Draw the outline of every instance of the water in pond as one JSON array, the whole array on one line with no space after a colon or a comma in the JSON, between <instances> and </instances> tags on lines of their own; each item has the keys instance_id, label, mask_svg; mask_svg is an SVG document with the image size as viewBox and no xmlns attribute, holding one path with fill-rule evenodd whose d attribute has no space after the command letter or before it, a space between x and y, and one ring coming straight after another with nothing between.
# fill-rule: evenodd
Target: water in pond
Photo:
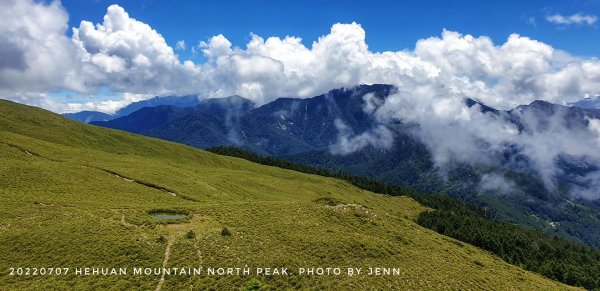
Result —
<instances>
[{"instance_id":1,"label":"water in pond","mask_svg":"<svg viewBox=\"0 0 600 291\"><path fill-rule=\"evenodd\" d=\"M158 212L156 213L151 213L150 216L155 219L158 220L176 220L185 218L188 215L178 213Z\"/></svg>"}]
</instances>

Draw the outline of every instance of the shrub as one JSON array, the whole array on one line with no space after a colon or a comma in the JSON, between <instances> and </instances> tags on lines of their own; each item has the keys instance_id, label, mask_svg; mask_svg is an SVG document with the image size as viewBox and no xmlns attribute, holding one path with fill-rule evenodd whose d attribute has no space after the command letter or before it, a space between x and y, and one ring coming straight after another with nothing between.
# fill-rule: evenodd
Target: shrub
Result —
<instances>
[{"instance_id":1,"label":"shrub","mask_svg":"<svg viewBox=\"0 0 600 291\"><path fill-rule=\"evenodd\" d=\"M269 286L263 283L259 280L255 278L253 278L246 282L246 283L243 290L264 290L269 289Z\"/></svg>"},{"instance_id":2,"label":"shrub","mask_svg":"<svg viewBox=\"0 0 600 291\"><path fill-rule=\"evenodd\" d=\"M231 236L232 234L230 230L229 231L226 227L222 229L220 233L221 233L222 236Z\"/></svg>"},{"instance_id":3,"label":"shrub","mask_svg":"<svg viewBox=\"0 0 600 291\"><path fill-rule=\"evenodd\" d=\"M194 234L193 230L191 230L184 236L188 239L192 239L196 237L195 232Z\"/></svg>"},{"instance_id":4,"label":"shrub","mask_svg":"<svg viewBox=\"0 0 600 291\"><path fill-rule=\"evenodd\" d=\"M335 206L343 204L341 201L332 197L322 197L315 200L315 202L316 202L323 205L330 206Z\"/></svg>"}]
</instances>

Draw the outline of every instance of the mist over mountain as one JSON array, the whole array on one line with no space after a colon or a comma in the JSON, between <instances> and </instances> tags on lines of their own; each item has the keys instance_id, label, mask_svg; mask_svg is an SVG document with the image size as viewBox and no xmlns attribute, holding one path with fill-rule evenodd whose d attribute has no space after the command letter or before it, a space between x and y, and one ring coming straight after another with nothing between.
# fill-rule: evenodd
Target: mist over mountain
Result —
<instances>
[{"instance_id":1,"label":"mist over mountain","mask_svg":"<svg viewBox=\"0 0 600 291\"><path fill-rule=\"evenodd\" d=\"M281 98L255 109L251 101L238 96L204 100L194 107L161 106L142 109L126 117L94 124L120 129L203 148L215 146L236 146L257 152L307 164L332 168L415 188L419 191L430 193L444 192L468 202L488 208L498 217L579 239L595 245L600 245L600 236L591 230L600 230L599 203L600 154L597 150L600 140L600 110L569 107L538 101L509 110L498 110L471 98L433 103L426 103L403 94L402 89L391 85L377 84L338 89L309 99Z\"/></svg>"},{"instance_id":2,"label":"mist over mountain","mask_svg":"<svg viewBox=\"0 0 600 291\"><path fill-rule=\"evenodd\" d=\"M10 290L37 289L41 286L51 286L57 289L87 289L91 286L116 286L120 289L152 289L164 282L169 289L186 289L192 286L231 289L249 278L230 276L202 276L200 270L191 276L173 272L181 266L253 264L269 266L275 261L294 270L301 269L292 264L341 266L350 262L407 268L398 276L366 276L355 282L356 276L339 275L332 281L329 276L295 276L298 283L289 284L278 277L258 275L266 288L276 289L305 286L318 286L340 290L356 288L401 289L409 284L421 289L467 288L471 286L498 289L508 286L518 289L567 290L571 288L558 282L589 288L599 287L595 271L599 266L600 251L487 218L479 212L447 197L423 195L362 178L352 179L330 176L322 168L320 176L197 150L178 144L80 123L41 109L0 100L0 142L3 171L3 222L0 234L1 268L8 269L24 260L35 266L42 266L54 261L68 266L125 265L156 266L161 263L171 269L167 282L156 277L133 275L115 280L114 275L100 270L94 272L100 276L67 276L55 282L56 276L0 276L0 285ZM440 226L485 239L479 241L438 230ZM256 289L255 280L239 288ZM444 218L447 213L458 214L452 221ZM358 187L353 183L360 180L367 182ZM215 282L205 283L209 277L215 277ZM413 278L434 278L421 281Z\"/></svg>"},{"instance_id":3,"label":"mist over mountain","mask_svg":"<svg viewBox=\"0 0 600 291\"><path fill-rule=\"evenodd\" d=\"M0 164L0 269L9 270L9 276L0 276L0 285L12 289L95 289L108 286L115 289L306 289L474 289L561 290L581 288L600 291L600 69L599 45L600 1L440 1L434 6L415 1L209 1L134 1L0 0Z\"/></svg>"},{"instance_id":4,"label":"mist over mountain","mask_svg":"<svg viewBox=\"0 0 600 291\"><path fill-rule=\"evenodd\" d=\"M133 102L119 109L113 114L108 114L103 112L93 111L84 111L73 113L68 113L62 114L66 117L85 123L102 122L120 118L134 113L139 110L146 108L151 108L166 105L166 106L185 107L191 107L196 105L200 102L197 96L156 96L156 97L144 100ZM122 129L133 132L138 132L147 127L151 128L157 125L158 120L153 117L153 121L150 121L150 125L132 125L131 129ZM137 116L127 118L133 122L138 119L143 115L147 116L154 115L151 113L138 113ZM161 115L158 112L156 114Z\"/></svg>"},{"instance_id":5,"label":"mist over mountain","mask_svg":"<svg viewBox=\"0 0 600 291\"><path fill-rule=\"evenodd\" d=\"M382 100L394 89L389 85L374 85L370 86L360 86L355 88L334 90L326 94L307 99L281 98L255 109L252 102L239 96L203 100L195 107L186 109L186 114L154 127L145 129L144 134L187 144L197 147L222 145L220 142L215 142L208 138L198 140L205 132L211 132L219 140L228 140L227 145L241 145L263 153L278 155L302 152L308 150L327 148L337 141L340 123L347 124L347 129L360 130L370 130L375 118L362 110L363 97L366 93ZM120 118L107 123L98 122L97 125L120 129L125 129L119 121L124 121L129 118ZM143 124L146 118L135 118L137 123ZM233 138L238 134L240 138Z\"/></svg>"},{"instance_id":6,"label":"mist over mountain","mask_svg":"<svg viewBox=\"0 0 600 291\"><path fill-rule=\"evenodd\" d=\"M571 106L573 106L585 109L600 109L600 96L596 96L592 97L588 97L581 100L574 102L568 104Z\"/></svg>"}]
</instances>

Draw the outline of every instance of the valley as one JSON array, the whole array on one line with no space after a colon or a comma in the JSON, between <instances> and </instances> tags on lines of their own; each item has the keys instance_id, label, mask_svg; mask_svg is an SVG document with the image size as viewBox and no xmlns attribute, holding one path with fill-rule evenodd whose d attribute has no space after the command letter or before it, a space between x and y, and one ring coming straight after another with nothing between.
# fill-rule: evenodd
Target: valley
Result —
<instances>
[{"instance_id":1,"label":"valley","mask_svg":"<svg viewBox=\"0 0 600 291\"><path fill-rule=\"evenodd\" d=\"M263 285L279 288L378 288L410 289L445 288L556 289L565 290L566 286L508 264L484 251L419 226L413 220L426 208L407 196L392 197L361 190L344 181L259 165L237 158L223 157L181 145L78 123L47 111L0 100L0 198L0 251L5 255L0 263L0 285L15 289L74 288L131 289L177 289L201 285L209 289ZM238 276L126 276L122 277L100 276L10 276L5 270L15 267L42 267L50 266L72 268L93 266L107 268L224 266L253 268L319 266L400 268L400 274L395 276ZM186 217L176 223L161 223L149 215L156 210L187 213ZM361 205L357 207L332 208L322 204L322 198L334 198L343 205ZM110 173L115 173L145 184L129 182ZM176 197L146 184L172 190ZM229 235L224 235L223 228L228 228Z\"/></svg>"},{"instance_id":2,"label":"valley","mask_svg":"<svg viewBox=\"0 0 600 291\"><path fill-rule=\"evenodd\" d=\"M567 290L600 291L600 59L598 51L600 0L548 1L300 1L0 0L0 283L0 291L43 290Z\"/></svg>"},{"instance_id":3,"label":"valley","mask_svg":"<svg viewBox=\"0 0 600 291\"><path fill-rule=\"evenodd\" d=\"M436 154L421 135L420 124L398 121L382 124L373 113L366 110L372 104L383 104L396 90L393 85L375 84L333 90L325 94L306 99L281 98L257 108L250 100L237 96L203 100L191 107L183 107L164 105L169 99L157 98L131 105L133 109L146 106L128 115L105 122L92 122L96 125L124 130L204 149L217 146L233 146L254 152L308 165L330 169L410 188L422 193L445 193L474 206L487 209L493 217L575 240L594 246L600 246L600 200L588 198L597 194L590 177L597 169L595 159L561 154L551 161L544 160L547 171L556 166L556 175L549 178L541 175L534 157L544 156L547 151L542 145L527 149L533 139L541 138L540 144L554 140L576 150L582 146L568 145L568 140L581 138L588 125L588 119L600 118L600 111L555 105L547 102L538 101L507 111L497 110L472 99L465 99L464 109L483 114L488 122L504 122L503 127L512 126L521 132L524 145L505 143L494 145L482 140L474 140L458 147L468 147L470 161L456 160L441 166L435 162ZM443 151L447 150L443 144L452 144L449 138L437 142ZM550 137L557 132L574 135L566 138ZM466 129L453 129L457 135L465 134ZM490 151L469 153L484 148ZM157 102L162 106L153 107Z\"/></svg>"}]
</instances>

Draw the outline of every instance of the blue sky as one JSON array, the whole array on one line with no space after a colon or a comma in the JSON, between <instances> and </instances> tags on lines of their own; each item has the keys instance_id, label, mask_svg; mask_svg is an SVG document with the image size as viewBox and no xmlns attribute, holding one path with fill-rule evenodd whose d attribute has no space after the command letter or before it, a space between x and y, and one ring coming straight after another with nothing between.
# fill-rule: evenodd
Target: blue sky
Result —
<instances>
[{"instance_id":1,"label":"blue sky","mask_svg":"<svg viewBox=\"0 0 600 291\"><path fill-rule=\"evenodd\" d=\"M504 109L538 100L567 104L591 96L600 96L600 0L498 1L433 1L429 0L387 1L223 1L61 0L21 0L17 1L0 1L0 13L6 21L0 22L0 41L5 52L0 57L0 97L61 112L92 110L112 112L129 103L155 96L195 95L206 98L241 95L261 105L282 96L308 98L336 88L375 83L386 83L405 87L410 93L418 89L441 98L451 95L458 100L466 96L484 101L489 105ZM185 41L185 50L177 49L178 41Z\"/></svg>"},{"instance_id":2,"label":"blue sky","mask_svg":"<svg viewBox=\"0 0 600 291\"><path fill-rule=\"evenodd\" d=\"M331 25L338 22L347 23L355 21L361 24L367 33L367 42L372 51L412 49L417 39L439 35L444 28L466 34L491 36L495 43L502 43L513 32L544 42L574 55L591 57L600 55L600 30L597 23L590 25L585 24L559 25L548 22L545 17L556 14L567 15L579 14L586 15L600 15L600 0L502 1L433 1L429 0L389 1L275 1L271 0L251 1L165 1L151 0L113 1L97 0L93 1L63 0L63 4L70 16L69 27L78 26L81 20L89 20L95 23L101 22L109 4L119 4L134 18L147 23L164 36L173 48L178 40L184 40L188 46L186 52L178 52L181 58L201 61L197 55L195 60L189 52L189 47L216 34L224 34L234 45L244 46L250 38L250 32L266 37L291 35L302 37L304 44L309 45L320 36L328 33Z\"/></svg>"}]
</instances>

